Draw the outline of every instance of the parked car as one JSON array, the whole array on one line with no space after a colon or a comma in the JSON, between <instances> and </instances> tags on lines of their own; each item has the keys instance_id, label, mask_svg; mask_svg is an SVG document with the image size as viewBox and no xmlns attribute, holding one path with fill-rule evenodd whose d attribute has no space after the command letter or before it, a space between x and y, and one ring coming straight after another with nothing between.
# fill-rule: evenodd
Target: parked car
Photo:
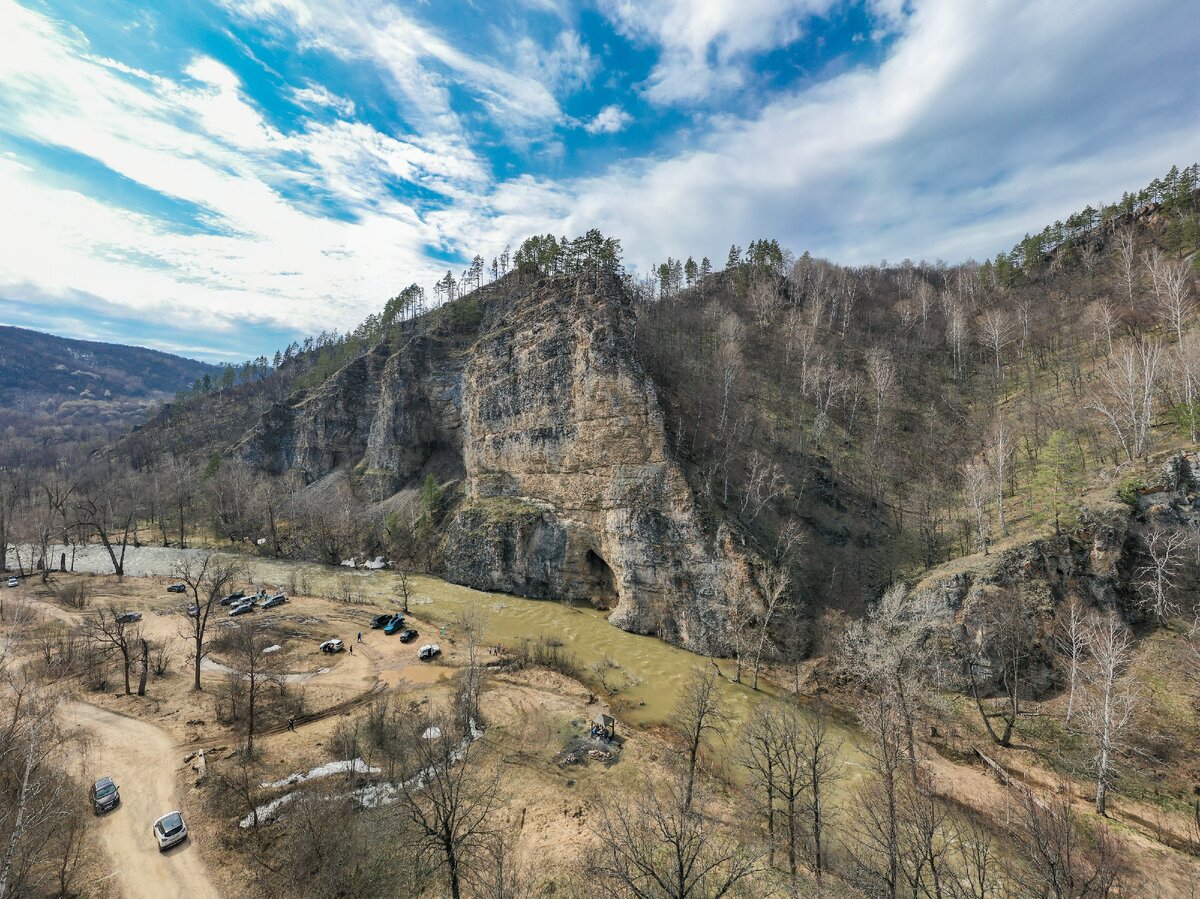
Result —
<instances>
[{"instance_id":1,"label":"parked car","mask_svg":"<svg viewBox=\"0 0 1200 899\"><path fill-rule=\"evenodd\" d=\"M188 833L180 811L173 811L157 820L153 826L153 832L157 840L160 851L164 851L187 839Z\"/></svg>"},{"instance_id":2,"label":"parked car","mask_svg":"<svg viewBox=\"0 0 1200 899\"><path fill-rule=\"evenodd\" d=\"M129 624L139 622L142 618L142 613L135 611L129 611L121 614L116 617L116 622L120 624Z\"/></svg>"},{"instance_id":3,"label":"parked car","mask_svg":"<svg viewBox=\"0 0 1200 899\"><path fill-rule=\"evenodd\" d=\"M344 644L342 640L334 638L321 643L320 647L321 651L327 653L336 653L342 651L344 648Z\"/></svg>"},{"instance_id":4,"label":"parked car","mask_svg":"<svg viewBox=\"0 0 1200 899\"><path fill-rule=\"evenodd\" d=\"M234 604L241 600L245 597L245 590L238 590L238 591L231 593L220 600L221 605L226 606Z\"/></svg>"},{"instance_id":5,"label":"parked car","mask_svg":"<svg viewBox=\"0 0 1200 899\"><path fill-rule=\"evenodd\" d=\"M402 630L399 636L400 642L404 643L408 643L414 640L418 635L418 630L410 628Z\"/></svg>"},{"instance_id":6,"label":"parked car","mask_svg":"<svg viewBox=\"0 0 1200 899\"><path fill-rule=\"evenodd\" d=\"M370 624L371 628L376 629L382 628L390 622L393 616L389 613L374 616L371 620Z\"/></svg>"},{"instance_id":7,"label":"parked car","mask_svg":"<svg viewBox=\"0 0 1200 899\"><path fill-rule=\"evenodd\" d=\"M229 617L233 617L254 611L255 607L252 603L244 604L234 606L229 613Z\"/></svg>"},{"instance_id":8,"label":"parked car","mask_svg":"<svg viewBox=\"0 0 1200 899\"><path fill-rule=\"evenodd\" d=\"M167 592L172 593L182 593L186 592L186 585L182 583L177 583L167 586Z\"/></svg>"},{"instance_id":9,"label":"parked car","mask_svg":"<svg viewBox=\"0 0 1200 899\"><path fill-rule=\"evenodd\" d=\"M403 628L404 622L404 617L401 613L392 616L391 620L384 626L384 634L391 635L397 633Z\"/></svg>"},{"instance_id":10,"label":"parked car","mask_svg":"<svg viewBox=\"0 0 1200 899\"><path fill-rule=\"evenodd\" d=\"M116 808L120 801L119 789L110 777L102 777L95 782L90 791L90 797L96 816Z\"/></svg>"},{"instance_id":11,"label":"parked car","mask_svg":"<svg viewBox=\"0 0 1200 899\"><path fill-rule=\"evenodd\" d=\"M193 604L187 606L187 613L189 617L198 617L200 606Z\"/></svg>"},{"instance_id":12,"label":"parked car","mask_svg":"<svg viewBox=\"0 0 1200 899\"><path fill-rule=\"evenodd\" d=\"M424 661L430 660L441 654L440 645L436 644L427 644L420 647L418 658Z\"/></svg>"},{"instance_id":13,"label":"parked car","mask_svg":"<svg viewBox=\"0 0 1200 899\"><path fill-rule=\"evenodd\" d=\"M16 577L9 577L7 580L7 587L14 588L19 586L19 579Z\"/></svg>"},{"instance_id":14,"label":"parked car","mask_svg":"<svg viewBox=\"0 0 1200 899\"><path fill-rule=\"evenodd\" d=\"M271 608L281 605L289 601L285 594L278 594L271 597L264 602L261 607L264 609Z\"/></svg>"}]
</instances>

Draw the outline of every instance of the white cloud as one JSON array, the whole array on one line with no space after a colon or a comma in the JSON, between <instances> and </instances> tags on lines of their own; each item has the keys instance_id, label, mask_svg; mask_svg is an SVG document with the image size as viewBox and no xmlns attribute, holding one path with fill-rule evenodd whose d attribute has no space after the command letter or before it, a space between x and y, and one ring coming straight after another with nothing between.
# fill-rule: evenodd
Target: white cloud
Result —
<instances>
[{"instance_id":1,"label":"white cloud","mask_svg":"<svg viewBox=\"0 0 1200 899\"><path fill-rule=\"evenodd\" d=\"M570 92L587 84L597 70L599 63L576 31L568 30L559 33L554 43L549 47L543 47L529 37L521 38L517 44L517 67L524 71L536 73L538 79L547 89L556 94L560 91Z\"/></svg>"},{"instance_id":2,"label":"white cloud","mask_svg":"<svg viewBox=\"0 0 1200 899\"><path fill-rule=\"evenodd\" d=\"M851 264L923 256L951 259L988 255L1076 209L1144 184L1171 166L1200 159L1200 133L1192 125L1200 113L1200 96L1192 89L1200 66L1194 53L1200 32L1196 18L1167 0L1132 7L1116 0L1079 7L1029 0L1016 4L963 4L954 0L923 0L912 5L886 61L877 69L856 68L822 83L779 95L751 119L723 116L690 147L674 155L628 160L597 176L569 183L521 180L499 185L491 204L498 218L483 227L498 242L533 231L571 234L595 226L624 238L627 260L643 264L681 253L723 258L729 244L769 234L797 251L808 249Z\"/></svg>"},{"instance_id":3,"label":"white cloud","mask_svg":"<svg viewBox=\"0 0 1200 899\"><path fill-rule=\"evenodd\" d=\"M420 128L462 134L464 129L450 102L450 83L467 86L500 127L517 130L554 124L562 117L559 105L551 90L536 77L472 56L391 3L380 0L218 0L234 14L260 25L269 25L300 37L300 49L322 49L346 59L368 62L389 75L392 89L419 119ZM564 67L579 66L578 54L572 63L569 44L560 49ZM448 79L443 70L454 73Z\"/></svg>"},{"instance_id":4,"label":"white cloud","mask_svg":"<svg viewBox=\"0 0 1200 899\"><path fill-rule=\"evenodd\" d=\"M333 110L343 117L352 118L356 111L356 105L352 100L335 94L322 85L312 82L308 82L304 88L292 88L292 100L301 106L312 109L328 108Z\"/></svg>"},{"instance_id":5,"label":"white cloud","mask_svg":"<svg viewBox=\"0 0 1200 899\"><path fill-rule=\"evenodd\" d=\"M85 42L40 15L0 0L0 78L7 126L31 140L86 154L126 178L199 209L199 231L44 182L34 165L0 159L0 189L10 224L0 245L0 289L57 298L86 292L139 312L218 332L236 321L257 320L291 328L349 327L410 279L431 280L437 268L425 260L426 245L454 245L457 235L444 233L384 189L387 179L404 179L455 202L478 191L487 178L475 155L452 138L432 136L403 141L358 122L309 123L300 133L282 134L267 124L242 93L240 82L224 65L202 57L191 62L182 81L147 76L91 56ZM351 216L332 217L308 199L314 189Z\"/></svg>"},{"instance_id":6,"label":"white cloud","mask_svg":"<svg viewBox=\"0 0 1200 899\"><path fill-rule=\"evenodd\" d=\"M619 132L629 125L633 120L631 115L617 105L611 105L604 108L592 119L583 125L584 130L591 134L610 134Z\"/></svg>"},{"instance_id":7,"label":"white cloud","mask_svg":"<svg viewBox=\"0 0 1200 899\"><path fill-rule=\"evenodd\" d=\"M731 91L743 85L747 76L746 57L750 54L785 46L800 37L805 19L826 13L838 0L627 0L602 0L601 10L624 35L660 48L661 57L648 79L645 94L653 102L665 104L698 102L715 93Z\"/></svg>"}]
</instances>

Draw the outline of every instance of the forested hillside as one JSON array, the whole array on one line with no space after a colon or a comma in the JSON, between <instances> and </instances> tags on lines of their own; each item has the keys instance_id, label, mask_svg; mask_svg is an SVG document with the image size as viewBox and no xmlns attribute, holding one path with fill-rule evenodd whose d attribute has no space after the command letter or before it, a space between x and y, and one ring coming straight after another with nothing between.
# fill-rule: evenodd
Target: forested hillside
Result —
<instances>
[{"instance_id":1,"label":"forested hillside","mask_svg":"<svg viewBox=\"0 0 1200 899\"><path fill-rule=\"evenodd\" d=\"M216 366L145 348L69 339L20 328L0 326L0 406L4 411L3 427L8 441L24 440L35 446L53 444L65 448L99 444L142 420L151 405L208 378L210 382L221 372Z\"/></svg>"}]
</instances>

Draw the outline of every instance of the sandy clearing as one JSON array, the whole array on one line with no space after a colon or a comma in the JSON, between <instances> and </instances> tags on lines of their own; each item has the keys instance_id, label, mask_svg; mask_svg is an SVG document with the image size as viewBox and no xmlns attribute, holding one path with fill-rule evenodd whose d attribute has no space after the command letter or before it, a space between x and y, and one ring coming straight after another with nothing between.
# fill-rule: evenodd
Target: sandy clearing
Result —
<instances>
[{"instance_id":1,"label":"sandy clearing","mask_svg":"<svg viewBox=\"0 0 1200 899\"><path fill-rule=\"evenodd\" d=\"M126 899L220 899L192 839L161 854L151 832L155 819L182 806L176 784L176 745L167 733L149 724L76 701L67 707L66 722L83 730L90 739L89 759L95 770L84 774L90 779L105 775L112 776L120 788L122 802L118 808L97 820L95 831L111 871L97 871L97 879L112 877Z\"/></svg>"}]
</instances>

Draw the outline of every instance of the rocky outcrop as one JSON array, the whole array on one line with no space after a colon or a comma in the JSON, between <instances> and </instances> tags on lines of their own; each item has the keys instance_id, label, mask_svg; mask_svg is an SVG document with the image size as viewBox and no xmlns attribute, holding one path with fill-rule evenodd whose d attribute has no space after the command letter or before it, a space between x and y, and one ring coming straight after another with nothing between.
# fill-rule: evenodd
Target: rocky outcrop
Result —
<instances>
[{"instance_id":1,"label":"rocky outcrop","mask_svg":"<svg viewBox=\"0 0 1200 899\"><path fill-rule=\"evenodd\" d=\"M421 481L435 460L461 474L462 489L450 511L440 553L441 573L449 580L481 589L584 602L611 610L610 621L628 630L655 634L696 650L720 652L728 647L728 597L735 591L755 598L754 560L729 526L705 523L679 463L672 458L656 389L637 361L633 346L634 312L616 278L588 290L571 281L548 279L522 289L512 279L465 299L479 309L470 334L451 326L453 308L410 329L399 346L361 355L311 394L273 408L239 450L245 459L275 474L299 469L310 482L338 469L351 469L368 497L378 501Z\"/></svg>"},{"instance_id":2,"label":"rocky outcrop","mask_svg":"<svg viewBox=\"0 0 1200 899\"><path fill-rule=\"evenodd\" d=\"M1037 645L1033 647L1027 675L1030 687L1037 691L1052 689L1056 682L1051 629L1062 606L1073 599L1101 612L1114 611L1131 624L1143 623L1152 618L1142 580L1148 560L1145 545L1149 531L1200 530L1200 453L1176 453L1143 474L1127 473L1118 491L1124 501L1082 510L1076 524L1062 535L1039 538L988 556L956 561L928 575L913 590L946 611L965 656L984 643L988 610L1000 592L1019 592L1036 624ZM1181 562L1172 569L1171 577L1176 597L1192 596L1196 588L1191 566Z\"/></svg>"},{"instance_id":3,"label":"rocky outcrop","mask_svg":"<svg viewBox=\"0 0 1200 899\"><path fill-rule=\"evenodd\" d=\"M277 403L269 409L258 426L241 445L240 452L245 460L275 475L291 471L303 476L306 483L316 480L348 463L352 464L362 457L378 403L381 381L380 375L387 362L386 355L373 351L353 359L311 394L302 396L286 403Z\"/></svg>"}]
</instances>

